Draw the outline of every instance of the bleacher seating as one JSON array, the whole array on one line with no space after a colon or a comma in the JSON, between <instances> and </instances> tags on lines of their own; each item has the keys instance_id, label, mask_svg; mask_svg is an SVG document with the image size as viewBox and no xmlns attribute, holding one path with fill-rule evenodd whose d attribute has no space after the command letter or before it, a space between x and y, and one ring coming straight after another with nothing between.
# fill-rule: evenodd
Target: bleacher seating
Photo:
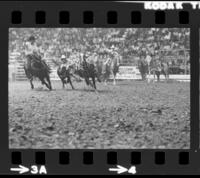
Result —
<instances>
[{"instance_id":1,"label":"bleacher seating","mask_svg":"<svg viewBox=\"0 0 200 178\"><path fill-rule=\"evenodd\" d=\"M25 43L29 36L34 35L36 39L37 44L45 55L46 61L54 71L55 70L55 66L52 61L52 59L59 61L61 55L65 54L72 63L78 61L81 52L86 51L90 53L90 55L94 55L94 59L98 58L98 60L104 60L108 54L114 52L111 50L116 50L117 54L121 55L122 63L126 64L135 63L135 59L139 59L138 58L142 49L148 51L154 55L157 55L158 51L164 50L173 51L170 55L164 54L162 55L170 56L174 56L175 60L177 58L176 51L182 49L180 50L190 49L190 45L189 40L190 32L188 28L121 28L111 29L101 28L87 29L73 28L10 28L9 31L9 64L12 65L17 66L16 80L24 80L25 78L24 72L22 66L25 47ZM99 57L101 51L106 51L105 56Z\"/></svg>"}]
</instances>

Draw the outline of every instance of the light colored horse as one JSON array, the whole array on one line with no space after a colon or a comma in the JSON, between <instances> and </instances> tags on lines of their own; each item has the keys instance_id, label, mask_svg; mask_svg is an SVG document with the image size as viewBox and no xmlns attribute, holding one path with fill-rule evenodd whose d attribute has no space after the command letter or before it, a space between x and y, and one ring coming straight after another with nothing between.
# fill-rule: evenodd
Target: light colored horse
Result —
<instances>
[{"instance_id":1,"label":"light colored horse","mask_svg":"<svg viewBox=\"0 0 200 178\"><path fill-rule=\"evenodd\" d=\"M157 81L160 81L160 75L162 74L164 75L166 80L168 81L169 79L169 67L167 63L166 62L162 62L157 59L158 60L152 60L149 67L151 69L148 71L153 72L154 77L154 81L157 76Z\"/></svg>"},{"instance_id":2,"label":"light colored horse","mask_svg":"<svg viewBox=\"0 0 200 178\"><path fill-rule=\"evenodd\" d=\"M104 62L102 62L102 70L101 74L102 72L101 76L103 77L101 77L105 84L107 84L107 80L111 77L109 76L113 76L113 85L116 85L116 74L118 73L119 69L120 61L118 57L116 58L109 58Z\"/></svg>"}]
</instances>

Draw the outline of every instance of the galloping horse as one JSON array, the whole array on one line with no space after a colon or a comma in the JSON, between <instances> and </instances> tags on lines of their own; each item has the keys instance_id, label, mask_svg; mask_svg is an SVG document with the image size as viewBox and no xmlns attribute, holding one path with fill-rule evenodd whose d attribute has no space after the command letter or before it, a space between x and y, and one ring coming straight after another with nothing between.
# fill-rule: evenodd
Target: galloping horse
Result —
<instances>
[{"instance_id":1,"label":"galloping horse","mask_svg":"<svg viewBox=\"0 0 200 178\"><path fill-rule=\"evenodd\" d=\"M74 87L71 80L71 76L75 77L74 76L73 73L75 72L73 71L75 67L73 66L75 65L70 65L66 70L66 67L63 67L59 66L57 70L57 73L62 82L63 86L63 88L65 88L65 84L70 83L70 84L73 90L74 88ZM66 80L67 77L67 82Z\"/></svg>"},{"instance_id":2,"label":"galloping horse","mask_svg":"<svg viewBox=\"0 0 200 178\"><path fill-rule=\"evenodd\" d=\"M36 77L40 79L41 83L46 85L46 87L50 90L52 90L52 88L49 75L50 73L50 69L46 63L42 60L38 60L35 55L28 55L25 59L24 66L24 70L27 77L30 81L31 87L32 90L34 88L33 81L33 77Z\"/></svg>"},{"instance_id":3,"label":"galloping horse","mask_svg":"<svg viewBox=\"0 0 200 178\"><path fill-rule=\"evenodd\" d=\"M75 70L74 74L76 74L80 76L81 78L85 79L86 84L92 86L96 91L97 87L96 89L96 84L95 80L97 77L98 82L101 82L101 80L97 71L97 69L94 64L90 63L86 61L86 57L84 56L80 63L80 64ZM90 79L91 77L92 81L91 83Z\"/></svg>"}]
</instances>

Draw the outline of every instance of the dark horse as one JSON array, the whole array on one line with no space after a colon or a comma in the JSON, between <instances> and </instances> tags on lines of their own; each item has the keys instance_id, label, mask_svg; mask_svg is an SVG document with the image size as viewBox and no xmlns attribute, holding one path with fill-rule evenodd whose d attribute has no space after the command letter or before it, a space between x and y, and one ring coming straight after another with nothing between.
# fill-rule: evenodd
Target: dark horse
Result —
<instances>
[{"instance_id":1,"label":"dark horse","mask_svg":"<svg viewBox=\"0 0 200 178\"><path fill-rule=\"evenodd\" d=\"M50 90L52 90L52 88L49 75L50 73L50 69L46 63L42 60L38 60L35 55L28 55L25 59L24 66L24 70L27 77L30 81L31 87L32 90L34 88L33 81L33 77L36 77L40 79L41 83L46 85L46 87Z\"/></svg>"},{"instance_id":2,"label":"dark horse","mask_svg":"<svg viewBox=\"0 0 200 178\"><path fill-rule=\"evenodd\" d=\"M85 57L82 58L84 59L80 62L80 66L77 67L74 73L75 74L79 76L84 79L85 79L86 84L91 86L96 90L97 89L96 87L96 83L95 79L97 78L98 82L101 82L100 77L97 71L97 69L94 64L87 62ZM92 82L89 80L92 79Z\"/></svg>"},{"instance_id":3,"label":"dark horse","mask_svg":"<svg viewBox=\"0 0 200 178\"><path fill-rule=\"evenodd\" d=\"M74 67L73 65L69 66L67 70L66 67L62 66L64 67L59 66L57 70L57 73L62 82L63 86L64 89L65 85L65 84L69 83L71 86L73 90L74 88L74 87L71 80L72 75L74 77L73 73ZM67 82L66 80L67 78Z\"/></svg>"}]
</instances>

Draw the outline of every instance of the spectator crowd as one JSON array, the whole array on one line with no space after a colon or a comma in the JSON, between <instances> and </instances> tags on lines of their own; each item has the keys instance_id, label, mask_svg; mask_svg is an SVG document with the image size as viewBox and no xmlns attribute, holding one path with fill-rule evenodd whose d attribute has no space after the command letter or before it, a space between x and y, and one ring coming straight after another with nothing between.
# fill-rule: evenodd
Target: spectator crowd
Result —
<instances>
[{"instance_id":1,"label":"spectator crowd","mask_svg":"<svg viewBox=\"0 0 200 178\"><path fill-rule=\"evenodd\" d=\"M159 58L163 58L168 55L167 59L174 65L182 65L184 62L183 58L187 59L187 63L189 63L190 35L190 30L187 28L9 28L9 54L16 53L21 54L19 59L23 59L25 54L24 52L26 48L26 41L31 35L35 36L37 45L41 50L41 55L43 59L47 60L47 62L57 61L59 62L60 58L64 53L69 61L73 63L78 61L81 55L87 53L88 59L95 60L105 60L110 57L120 57L122 63L126 62L134 64L138 58L139 60L142 55L150 54Z\"/></svg>"}]
</instances>

